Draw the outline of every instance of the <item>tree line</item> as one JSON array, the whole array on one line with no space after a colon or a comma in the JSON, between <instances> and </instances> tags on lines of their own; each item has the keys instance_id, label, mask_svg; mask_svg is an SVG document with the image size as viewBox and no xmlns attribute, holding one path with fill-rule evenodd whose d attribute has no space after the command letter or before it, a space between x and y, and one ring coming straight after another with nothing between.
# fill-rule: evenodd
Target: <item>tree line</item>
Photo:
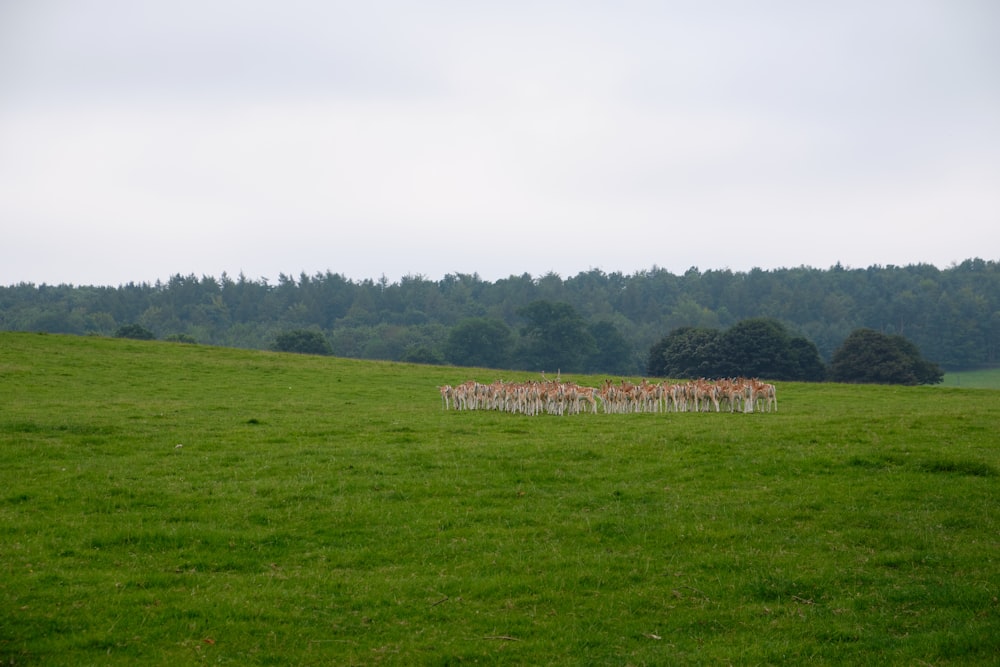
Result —
<instances>
[{"instance_id":1,"label":"tree line","mask_svg":"<svg viewBox=\"0 0 1000 667\"><path fill-rule=\"evenodd\" d=\"M692 268L680 275L656 267L630 275L593 269L567 278L551 273L538 277L525 274L489 282L474 274L450 274L437 281L409 275L394 283L384 278L355 281L333 272L253 279L247 277L176 275L164 282L98 286L20 284L0 287L0 329L62 333L112 335L123 326L138 325L160 338L244 348L273 349L280 335L307 330L323 336L332 354L348 357L523 369L636 375L647 373L652 347L679 328L725 331L744 320L762 318L779 323L791 338L814 345L823 364L829 364L838 348L859 328L906 339L918 348L923 357L945 369L965 369L996 365L1000 336L1000 262L976 258L941 269L931 265L811 268L805 267L739 272Z\"/></svg>"},{"instance_id":2,"label":"tree line","mask_svg":"<svg viewBox=\"0 0 1000 667\"><path fill-rule=\"evenodd\" d=\"M829 366L824 364L815 345L804 337L792 335L780 322L765 318L751 318L737 323L725 331L703 328L681 327L670 332L650 348L647 374L656 377L696 379L702 378L766 377L770 379L820 382L827 380L850 383L902 384L906 385L935 384L943 381L943 372L936 364L925 359L913 342L898 334L889 335L868 329L858 329L852 332L834 353Z\"/></svg>"}]
</instances>

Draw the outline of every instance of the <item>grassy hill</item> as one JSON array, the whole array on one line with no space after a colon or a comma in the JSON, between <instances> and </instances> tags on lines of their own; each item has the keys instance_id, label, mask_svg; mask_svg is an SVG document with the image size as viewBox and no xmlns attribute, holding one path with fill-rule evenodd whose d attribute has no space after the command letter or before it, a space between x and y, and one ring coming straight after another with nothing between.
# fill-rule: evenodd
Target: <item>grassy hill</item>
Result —
<instances>
[{"instance_id":1,"label":"grassy hill","mask_svg":"<svg viewBox=\"0 0 1000 667\"><path fill-rule=\"evenodd\" d=\"M7 664L544 664L993 664L1000 651L999 391L948 388L778 384L780 412L541 416L442 410L437 384L497 379L499 372L334 359L153 342L3 333L0 337L0 662ZM594 386L601 378L574 378Z\"/></svg>"}]
</instances>

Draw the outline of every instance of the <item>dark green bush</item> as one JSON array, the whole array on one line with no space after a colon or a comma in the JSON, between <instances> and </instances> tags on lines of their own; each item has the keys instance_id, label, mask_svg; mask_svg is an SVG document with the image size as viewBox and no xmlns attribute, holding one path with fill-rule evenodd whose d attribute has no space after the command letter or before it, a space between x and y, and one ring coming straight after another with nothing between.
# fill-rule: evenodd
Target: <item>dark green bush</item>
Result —
<instances>
[{"instance_id":1,"label":"dark green bush","mask_svg":"<svg viewBox=\"0 0 1000 667\"><path fill-rule=\"evenodd\" d=\"M326 355L332 355L332 347L323 334L317 331L303 330L293 330L278 335L273 346L275 351L305 354Z\"/></svg>"},{"instance_id":2,"label":"dark green bush","mask_svg":"<svg viewBox=\"0 0 1000 667\"><path fill-rule=\"evenodd\" d=\"M154 333L148 329L136 323L127 325L123 325L114 332L114 337L119 338L124 338L140 340L154 340L156 337Z\"/></svg>"}]
</instances>

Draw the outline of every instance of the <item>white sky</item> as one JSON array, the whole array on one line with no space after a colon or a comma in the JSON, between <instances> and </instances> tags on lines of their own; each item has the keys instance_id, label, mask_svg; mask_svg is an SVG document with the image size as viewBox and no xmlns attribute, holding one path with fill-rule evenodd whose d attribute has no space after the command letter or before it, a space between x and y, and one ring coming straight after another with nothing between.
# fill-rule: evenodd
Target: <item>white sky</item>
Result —
<instances>
[{"instance_id":1,"label":"white sky","mask_svg":"<svg viewBox=\"0 0 1000 667\"><path fill-rule=\"evenodd\" d=\"M837 0L507 1L433 0L0 0L0 283L103 284L165 280L175 274L269 277L331 271L355 279L476 272L485 280L553 271L567 278L592 268L630 273L658 266L673 271L811 266L932 263L942 267L972 257L1000 259L1000 7L996 0Z\"/></svg>"}]
</instances>

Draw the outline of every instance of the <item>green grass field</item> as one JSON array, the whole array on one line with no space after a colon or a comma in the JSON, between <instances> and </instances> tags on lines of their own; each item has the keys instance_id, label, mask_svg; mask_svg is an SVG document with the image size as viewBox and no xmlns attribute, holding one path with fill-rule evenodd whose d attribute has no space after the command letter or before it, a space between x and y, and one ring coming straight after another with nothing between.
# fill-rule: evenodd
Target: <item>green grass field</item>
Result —
<instances>
[{"instance_id":1,"label":"green grass field","mask_svg":"<svg viewBox=\"0 0 1000 667\"><path fill-rule=\"evenodd\" d=\"M942 386L950 387L1000 389L1000 368L987 369L971 371L951 372L945 374L942 384Z\"/></svg>"},{"instance_id":2,"label":"green grass field","mask_svg":"<svg viewBox=\"0 0 1000 667\"><path fill-rule=\"evenodd\" d=\"M530 375L289 355L166 343L3 333L0 337L0 663L78 665L223 663L237 665L503 664L632 665L720 664L989 665L1000 655L1000 391L779 383L779 413L535 416L442 410L436 385ZM574 378L594 386L601 378Z\"/></svg>"}]
</instances>

